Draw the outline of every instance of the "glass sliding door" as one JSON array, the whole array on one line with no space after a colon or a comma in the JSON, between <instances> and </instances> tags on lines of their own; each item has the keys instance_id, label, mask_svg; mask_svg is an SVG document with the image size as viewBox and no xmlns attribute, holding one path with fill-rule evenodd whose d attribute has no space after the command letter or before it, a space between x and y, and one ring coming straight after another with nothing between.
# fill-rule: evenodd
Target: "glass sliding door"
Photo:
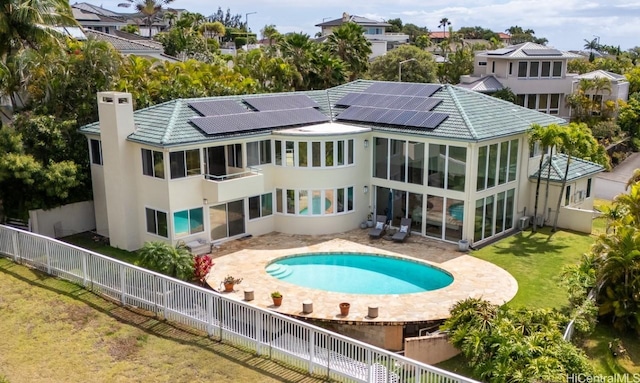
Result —
<instances>
[{"instance_id":1,"label":"glass sliding door","mask_svg":"<svg viewBox=\"0 0 640 383\"><path fill-rule=\"evenodd\" d=\"M244 200L239 200L223 204L210 206L209 212L209 216L211 231L211 240L217 240L240 235L245 233L245 227Z\"/></svg>"}]
</instances>

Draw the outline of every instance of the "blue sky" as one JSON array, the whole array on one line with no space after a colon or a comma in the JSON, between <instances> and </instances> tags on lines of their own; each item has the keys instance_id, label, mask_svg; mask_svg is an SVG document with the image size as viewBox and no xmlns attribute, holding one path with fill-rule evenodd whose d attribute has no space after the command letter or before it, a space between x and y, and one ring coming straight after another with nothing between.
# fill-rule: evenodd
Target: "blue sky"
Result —
<instances>
[{"instance_id":1,"label":"blue sky","mask_svg":"<svg viewBox=\"0 0 640 383\"><path fill-rule=\"evenodd\" d=\"M619 46L624 50L640 45L640 0L492 0L478 1L456 0L350 0L263 0L259 1L237 0L227 3L220 3L198 0L176 0L169 6L209 15L213 13L220 7L225 10L230 7L232 14L242 14L244 19L247 12L258 12L248 17L250 30L259 34L264 25L274 24L281 33L292 32L305 32L312 36L320 30L315 25L325 20L338 18L345 12L378 20L401 18L404 23L411 23L437 31L439 20L444 17L448 18L455 29L464 26L480 26L499 32L515 25L534 30L537 37L547 37L549 45L564 50L583 48L585 38L590 40L599 36L601 44ZM123 0L104 0L93 3L115 11L128 11L116 6Z\"/></svg>"}]
</instances>

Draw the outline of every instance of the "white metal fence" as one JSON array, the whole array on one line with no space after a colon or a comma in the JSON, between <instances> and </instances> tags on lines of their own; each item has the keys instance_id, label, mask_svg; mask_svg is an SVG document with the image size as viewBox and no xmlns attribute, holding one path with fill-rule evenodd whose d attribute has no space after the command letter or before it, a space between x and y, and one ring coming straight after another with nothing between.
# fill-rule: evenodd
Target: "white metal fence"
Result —
<instances>
[{"instance_id":1,"label":"white metal fence","mask_svg":"<svg viewBox=\"0 0 640 383\"><path fill-rule=\"evenodd\" d=\"M227 298L217 293L53 239L28 232L0 225L0 255L78 284L90 290L118 300L124 305L136 306L155 313L171 321L181 323L205 331L213 338L250 350L261 356L270 358L332 380L350 382L372 382L389 383L394 382L431 383L476 382L470 379L427 365L277 313Z\"/></svg>"}]
</instances>

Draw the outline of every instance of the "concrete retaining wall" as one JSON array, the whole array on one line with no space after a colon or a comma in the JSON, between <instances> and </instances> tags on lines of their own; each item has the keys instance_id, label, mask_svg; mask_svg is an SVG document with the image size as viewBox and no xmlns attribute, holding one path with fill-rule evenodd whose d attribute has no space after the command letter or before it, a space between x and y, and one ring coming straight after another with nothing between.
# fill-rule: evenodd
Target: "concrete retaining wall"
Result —
<instances>
[{"instance_id":1,"label":"concrete retaining wall","mask_svg":"<svg viewBox=\"0 0 640 383\"><path fill-rule=\"evenodd\" d=\"M66 205L49 210L38 209L29 211L29 215L32 232L54 238L57 238L91 230L95 230L96 226L94 207L93 201L85 201Z\"/></svg>"},{"instance_id":2,"label":"concrete retaining wall","mask_svg":"<svg viewBox=\"0 0 640 383\"><path fill-rule=\"evenodd\" d=\"M405 338L404 345L405 351L404 355L409 358L428 364L436 364L451 358L461 352L448 342L448 335L444 334L435 335L409 338Z\"/></svg>"}]
</instances>

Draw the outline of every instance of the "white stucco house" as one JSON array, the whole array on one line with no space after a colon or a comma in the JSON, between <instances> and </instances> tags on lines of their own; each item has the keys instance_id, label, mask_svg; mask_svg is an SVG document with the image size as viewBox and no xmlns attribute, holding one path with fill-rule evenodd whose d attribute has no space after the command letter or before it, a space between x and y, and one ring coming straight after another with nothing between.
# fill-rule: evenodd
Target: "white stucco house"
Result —
<instances>
[{"instance_id":1,"label":"white stucco house","mask_svg":"<svg viewBox=\"0 0 640 383\"><path fill-rule=\"evenodd\" d=\"M411 233L449 242L467 240L473 244L481 244L520 227L533 213L536 176L540 154L531 152L526 133L531 124L566 123L558 117L524 108L486 95L451 85L380 82L360 80L326 90L288 93L218 97L199 99L178 99L134 112L130 93L104 92L98 93L99 121L81 128L89 141L97 232L109 237L113 246L131 250L140 248L146 241L191 242L198 240L209 244L250 235L261 235L274 231L296 234L331 234L357 228L368 215L386 215L392 227L399 227L401 218L412 218ZM566 196L560 209L561 227L590 231L594 175L603 169L587 161L572 161L568 186L561 191L559 179L552 177L551 201L561 193ZM563 175L562 156L554 156L554 171ZM555 217L555 202L548 202L548 215Z\"/></svg>"},{"instance_id":2,"label":"white stucco house","mask_svg":"<svg viewBox=\"0 0 640 383\"><path fill-rule=\"evenodd\" d=\"M476 53L475 57L473 74L462 77L460 86L474 90L489 92L508 87L516 94L518 104L525 107L561 117L568 120L570 116L570 110L565 101L566 96L572 93L576 74L567 73L567 62L572 59L583 58L580 55L529 42L498 49Z\"/></svg>"},{"instance_id":3,"label":"white stucco house","mask_svg":"<svg viewBox=\"0 0 640 383\"><path fill-rule=\"evenodd\" d=\"M371 44L371 48L372 52L369 57L371 59L386 54L390 47L400 44L405 44L409 42L409 35L402 33L391 33L386 30L391 24L381 21L374 20L359 16L349 14L345 12L341 18L331 20L314 25L321 28L320 36L319 40L322 41L338 27L345 23L352 22L361 26L364 30L364 35Z\"/></svg>"}]
</instances>

